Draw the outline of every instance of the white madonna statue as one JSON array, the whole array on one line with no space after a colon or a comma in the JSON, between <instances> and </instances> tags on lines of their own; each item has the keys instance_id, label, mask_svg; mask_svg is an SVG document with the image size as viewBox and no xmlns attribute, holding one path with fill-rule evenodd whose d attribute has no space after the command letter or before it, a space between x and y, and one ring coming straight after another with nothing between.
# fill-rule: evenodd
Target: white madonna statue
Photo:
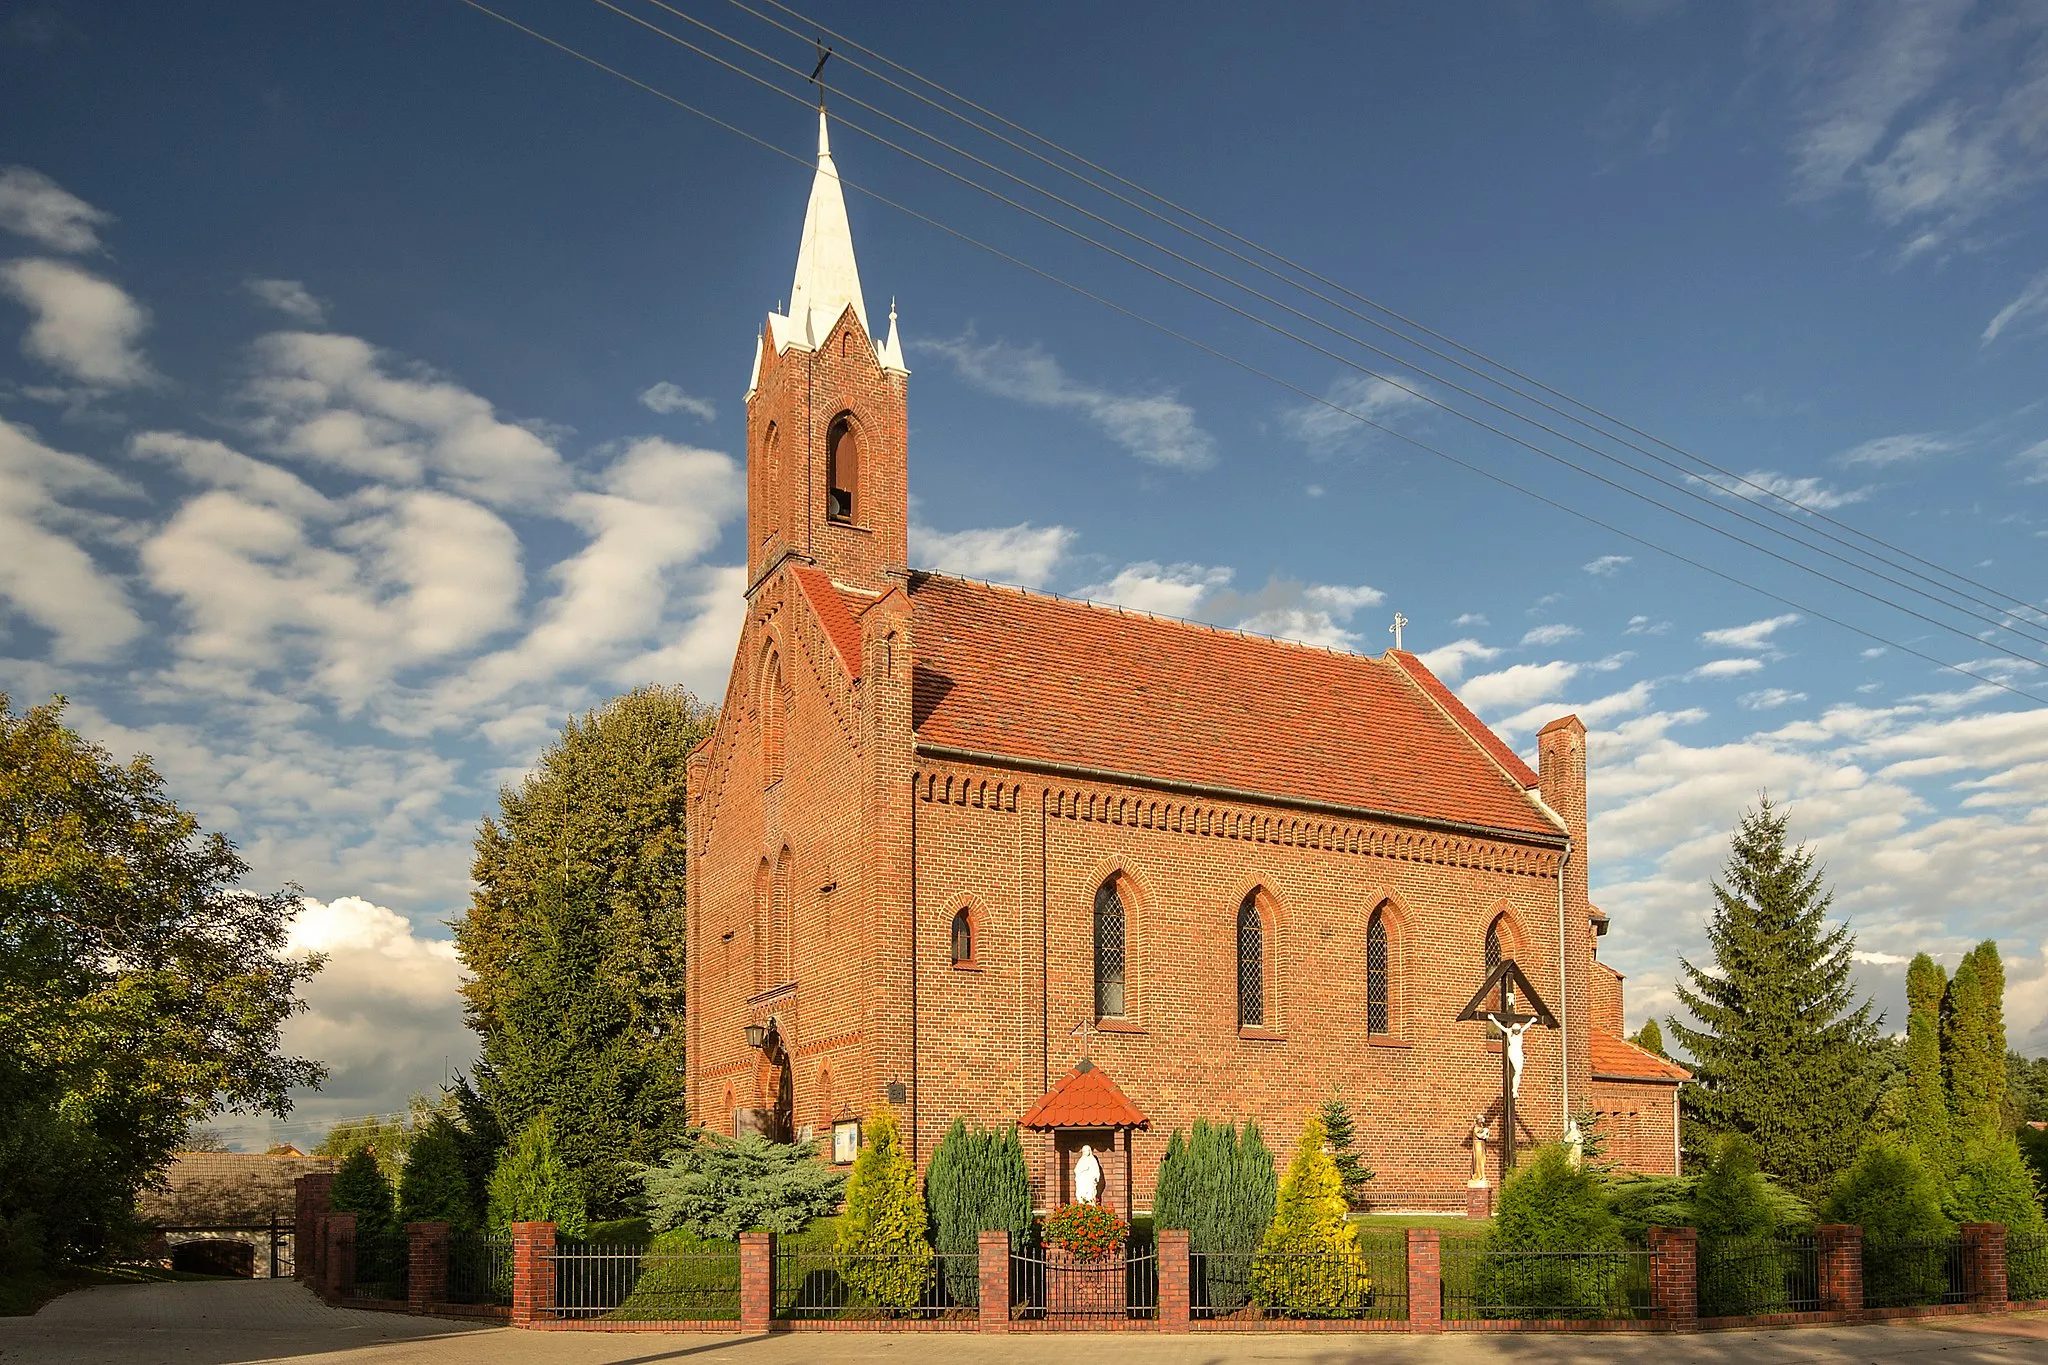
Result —
<instances>
[{"instance_id":1,"label":"white madonna statue","mask_svg":"<svg viewBox=\"0 0 2048 1365\"><path fill-rule=\"evenodd\" d=\"M1080 1150L1080 1155L1073 1172L1075 1196L1077 1203L1098 1204L1103 1180L1102 1168L1090 1145L1084 1144Z\"/></svg>"}]
</instances>

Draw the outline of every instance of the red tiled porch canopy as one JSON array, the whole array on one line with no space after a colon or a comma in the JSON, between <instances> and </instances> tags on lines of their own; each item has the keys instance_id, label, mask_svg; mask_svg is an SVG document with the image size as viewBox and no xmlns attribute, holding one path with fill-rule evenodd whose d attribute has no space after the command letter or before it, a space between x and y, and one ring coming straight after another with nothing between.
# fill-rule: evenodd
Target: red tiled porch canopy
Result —
<instances>
[{"instance_id":1,"label":"red tiled porch canopy","mask_svg":"<svg viewBox=\"0 0 2048 1365\"><path fill-rule=\"evenodd\" d=\"M1028 1129L1047 1130L1061 1128L1149 1128L1149 1119L1131 1103L1114 1081L1085 1057L1023 1116L1019 1125Z\"/></svg>"}]
</instances>

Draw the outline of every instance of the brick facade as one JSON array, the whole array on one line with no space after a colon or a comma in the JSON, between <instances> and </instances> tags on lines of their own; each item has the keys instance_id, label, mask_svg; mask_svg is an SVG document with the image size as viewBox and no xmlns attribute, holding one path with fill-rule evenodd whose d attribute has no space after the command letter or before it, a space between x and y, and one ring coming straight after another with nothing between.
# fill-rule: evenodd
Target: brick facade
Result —
<instances>
[{"instance_id":1,"label":"brick facade","mask_svg":"<svg viewBox=\"0 0 2048 1365\"><path fill-rule=\"evenodd\" d=\"M1087 1050L1151 1120L1122 1172L1143 1212L1167 1135L1199 1118L1255 1118L1283 1153L1307 1112L1335 1089L1355 1105L1380 1207L1465 1209L1473 1116L1498 1109L1500 1065L1480 1025L1451 1022L1481 978L1489 924L1565 1026L1531 1033L1518 1112L1523 1143L1557 1138L1570 1114L1594 1108L1628 1116L1608 1150L1645 1171L1674 1170L1675 1082L1594 1075L1592 1031L1619 1013L1619 978L1598 977L1587 885L1585 729L1572 717L1544 728L1533 772L1408 655L1348 656L911 572L907 562L907 375L863 328L856 287L833 323L770 317L748 401L749 577L745 622L716 731L689 761L688 1101L693 1122L814 1136L899 1094L911 1150L922 1162L956 1115L990 1125L1015 1120ZM1111 1019L1094 1014L1093 902L1113 877L1127 913L1126 1009ZM1239 1026L1237 919L1250 896L1263 926L1263 1019ZM1367 1036L1368 926L1377 912L1388 931L1388 1029ZM838 519L827 472L835 425L859 446L851 517ZM1049 1202L1050 1134L1026 1135L1040 1203ZM954 962L952 925L965 912L973 952ZM1278 718L1239 715L1233 689ZM1092 694L1119 689L1100 715L1087 715ZM746 1030L773 1025L770 1043L751 1047ZM1111 678L1104 656L1128 653Z\"/></svg>"}]
</instances>

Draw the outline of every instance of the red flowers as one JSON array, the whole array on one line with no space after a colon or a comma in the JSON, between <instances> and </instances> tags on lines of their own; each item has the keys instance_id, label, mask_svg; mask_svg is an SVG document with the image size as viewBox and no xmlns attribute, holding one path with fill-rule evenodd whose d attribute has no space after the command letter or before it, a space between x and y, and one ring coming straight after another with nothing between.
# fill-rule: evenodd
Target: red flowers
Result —
<instances>
[{"instance_id":1,"label":"red flowers","mask_svg":"<svg viewBox=\"0 0 2048 1365\"><path fill-rule=\"evenodd\" d=\"M1095 1204L1073 1203L1060 1208L1045 1222L1046 1239L1081 1261L1098 1261L1111 1257L1123 1246L1129 1235L1129 1225L1112 1209Z\"/></svg>"}]
</instances>

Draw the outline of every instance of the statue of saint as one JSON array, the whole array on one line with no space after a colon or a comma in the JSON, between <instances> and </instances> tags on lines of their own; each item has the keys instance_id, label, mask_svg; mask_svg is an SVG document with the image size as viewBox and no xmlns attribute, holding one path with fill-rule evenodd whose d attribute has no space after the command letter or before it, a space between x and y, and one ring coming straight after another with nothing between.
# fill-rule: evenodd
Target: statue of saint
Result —
<instances>
[{"instance_id":1,"label":"statue of saint","mask_svg":"<svg viewBox=\"0 0 2048 1365\"><path fill-rule=\"evenodd\" d=\"M1485 1157L1485 1145L1493 1136L1482 1115L1474 1118L1471 1132L1473 1165L1472 1185L1477 1186L1486 1184Z\"/></svg>"},{"instance_id":2,"label":"statue of saint","mask_svg":"<svg viewBox=\"0 0 2048 1365\"><path fill-rule=\"evenodd\" d=\"M1103 1180L1102 1169L1090 1146L1085 1144L1080 1148L1080 1156L1075 1166L1073 1174L1076 1202L1093 1204L1098 1202Z\"/></svg>"}]
</instances>

